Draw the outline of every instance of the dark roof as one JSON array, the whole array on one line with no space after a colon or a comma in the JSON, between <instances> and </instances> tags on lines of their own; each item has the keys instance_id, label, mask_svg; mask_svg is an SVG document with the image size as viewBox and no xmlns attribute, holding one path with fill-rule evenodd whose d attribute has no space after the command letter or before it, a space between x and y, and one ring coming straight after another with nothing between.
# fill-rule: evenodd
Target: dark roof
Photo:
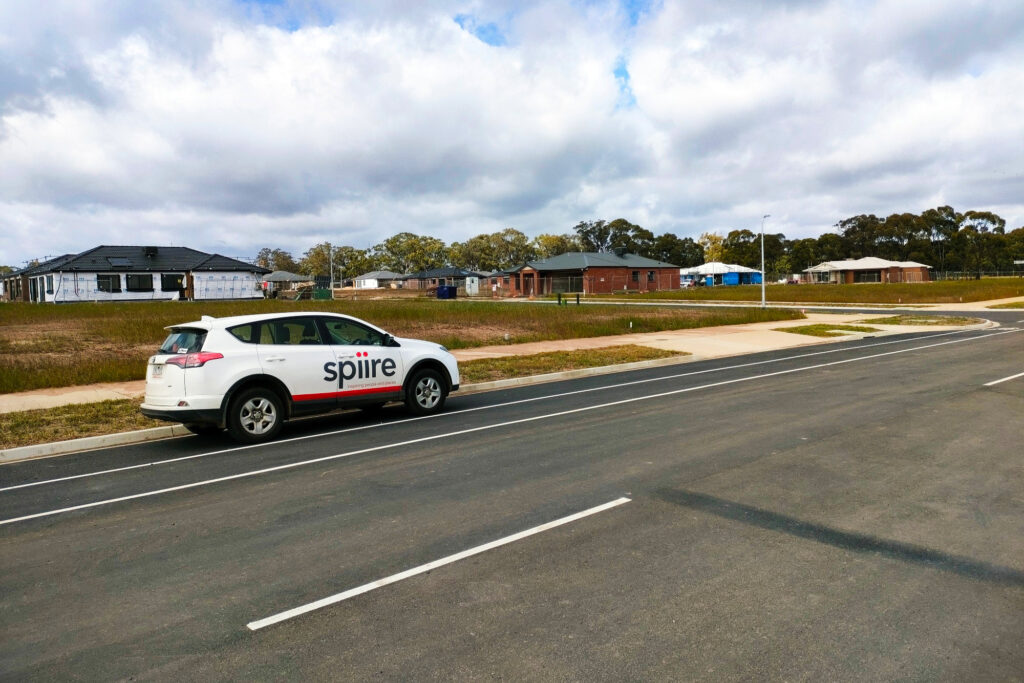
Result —
<instances>
[{"instance_id":1,"label":"dark roof","mask_svg":"<svg viewBox=\"0 0 1024 683\"><path fill-rule=\"evenodd\" d=\"M66 254L45 261L36 265L26 267L9 273L2 277L9 277L21 275L30 276L42 273L50 272L63 263L75 256L74 254Z\"/></svg>"},{"instance_id":2,"label":"dark roof","mask_svg":"<svg viewBox=\"0 0 1024 683\"><path fill-rule=\"evenodd\" d=\"M532 262L525 264L539 271L572 270L582 270L593 267L655 268L679 268L675 265L629 253L620 255L612 252L568 252L545 260Z\"/></svg>"},{"instance_id":3,"label":"dark roof","mask_svg":"<svg viewBox=\"0 0 1024 683\"><path fill-rule=\"evenodd\" d=\"M481 274L461 268L453 267L440 268L421 271L403 276L399 279L407 280L414 279L424 279L457 277L483 277Z\"/></svg>"},{"instance_id":4,"label":"dark roof","mask_svg":"<svg viewBox=\"0 0 1024 683\"><path fill-rule=\"evenodd\" d=\"M32 268L32 274L57 271L89 271L94 272L127 271L143 272L158 271L241 271L265 274L271 270L216 254L210 254L185 247L109 246L103 245L75 255L66 255Z\"/></svg>"}]
</instances>

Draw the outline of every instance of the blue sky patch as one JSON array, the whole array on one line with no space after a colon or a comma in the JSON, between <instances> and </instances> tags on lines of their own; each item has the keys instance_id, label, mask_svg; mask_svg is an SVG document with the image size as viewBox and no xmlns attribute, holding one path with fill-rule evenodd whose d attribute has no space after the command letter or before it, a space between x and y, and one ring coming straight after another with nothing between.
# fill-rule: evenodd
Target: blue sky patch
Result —
<instances>
[{"instance_id":1,"label":"blue sky patch","mask_svg":"<svg viewBox=\"0 0 1024 683\"><path fill-rule=\"evenodd\" d=\"M474 15L466 14L459 14L454 17L454 21L464 30L469 32L483 42L489 45L499 47L507 44L507 39L497 24L492 22L486 23L480 23L478 19Z\"/></svg>"},{"instance_id":2,"label":"blue sky patch","mask_svg":"<svg viewBox=\"0 0 1024 683\"><path fill-rule=\"evenodd\" d=\"M630 76L626 60L624 56L619 56L616 62L613 72L619 87L619 99L617 103L617 108L629 108L636 105L636 99L631 87Z\"/></svg>"}]
</instances>

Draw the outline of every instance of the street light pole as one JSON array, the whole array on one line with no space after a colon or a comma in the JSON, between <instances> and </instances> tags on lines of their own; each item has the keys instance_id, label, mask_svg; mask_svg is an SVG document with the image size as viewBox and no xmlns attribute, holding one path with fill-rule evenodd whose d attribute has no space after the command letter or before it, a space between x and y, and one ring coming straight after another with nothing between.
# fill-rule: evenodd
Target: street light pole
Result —
<instances>
[{"instance_id":1,"label":"street light pole","mask_svg":"<svg viewBox=\"0 0 1024 683\"><path fill-rule=\"evenodd\" d=\"M766 308L765 283L766 274L765 271L764 243L764 225L765 221L771 214L767 214L762 216L761 229L761 272L762 276L761 289L761 307L762 309Z\"/></svg>"}]
</instances>

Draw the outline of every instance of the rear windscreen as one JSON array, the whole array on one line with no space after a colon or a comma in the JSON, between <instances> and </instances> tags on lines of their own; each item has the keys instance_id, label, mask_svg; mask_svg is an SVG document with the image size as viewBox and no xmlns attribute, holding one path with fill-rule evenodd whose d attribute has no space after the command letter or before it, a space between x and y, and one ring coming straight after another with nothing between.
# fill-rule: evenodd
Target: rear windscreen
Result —
<instances>
[{"instance_id":1,"label":"rear windscreen","mask_svg":"<svg viewBox=\"0 0 1024 683\"><path fill-rule=\"evenodd\" d=\"M206 330L186 328L174 328L165 340L159 350L159 354L180 354L197 352L201 350L206 337Z\"/></svg>"}]
</instances>

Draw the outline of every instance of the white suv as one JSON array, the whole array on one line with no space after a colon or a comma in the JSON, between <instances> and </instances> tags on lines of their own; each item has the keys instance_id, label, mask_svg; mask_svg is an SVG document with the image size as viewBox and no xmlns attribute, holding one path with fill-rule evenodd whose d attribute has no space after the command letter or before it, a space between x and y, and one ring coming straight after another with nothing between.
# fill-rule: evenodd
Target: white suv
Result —
<instances>
[{"instance_id":1,"label":"white suv","mask_svg":"<svg viewBox=\"0 0 1024 683\"><path fill-rule=\"evenodd\" d=\"M449 393L458 390L460 378L456 360L443 346L425 341L393 337L385 331L353 317L337 314L297 312L220 318L204 316L198 321L167 327L170 332L157 354L149 359L143 414L156 419L180 422L195 433L213 433L226 427L234 438L247 443L273 439L286 419L348 407L377 408L392 400L403 401L410 412L421 416L441 410Z\"/></svg>"}]
</instances>

